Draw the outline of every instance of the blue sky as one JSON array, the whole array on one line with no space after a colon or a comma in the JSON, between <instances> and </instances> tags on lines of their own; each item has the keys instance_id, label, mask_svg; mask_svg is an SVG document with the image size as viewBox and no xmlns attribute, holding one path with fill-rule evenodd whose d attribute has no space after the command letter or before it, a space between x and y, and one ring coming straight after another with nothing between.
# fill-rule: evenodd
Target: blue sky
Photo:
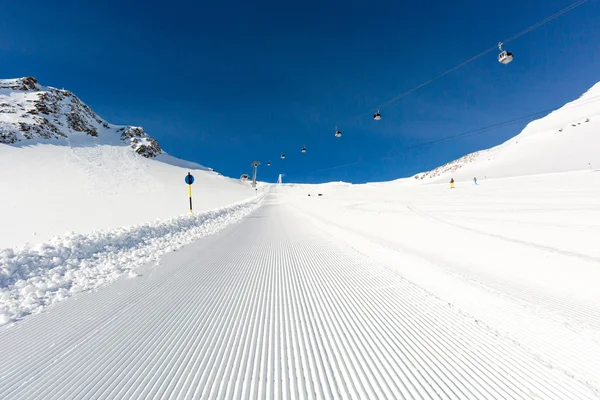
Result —
<instances>
[{"instance_id":1,"label":"blue sky","mask_svg":"<svg viewBox=\"0 0 600 400\"><path fill-rule=\"evenodd\" d=\"M356 121L357 116L441 73L571 4L573 0L483 2L476 0L400 2L316 1L147 1L142 3L126 0L114 1L28 0L26 8L19 2L3 3L0 15L0 78L34 75L42 84L69 89L111 123L141 125L156 138L168 153L212 167L233 178L250 171L249 163L256 158L266 164L259 168L259 179L273 181L283 172L287 181L316 182L339 180L354 182L391 180L426 170L473 151L501 143L524 128L524 122L451 141L406 151L402 149L557 106L575 99L600 79L600 3L593 0L506 45L515 55L515 61L507 66L497 63L495 51L381 110L383 120L376 122L368 115ZM339 140L333 135L336 124L344 133ZM287 160L278 159L283 150ZM304 144L309 151L299 153Z\"/></svg>"}]
</instances>

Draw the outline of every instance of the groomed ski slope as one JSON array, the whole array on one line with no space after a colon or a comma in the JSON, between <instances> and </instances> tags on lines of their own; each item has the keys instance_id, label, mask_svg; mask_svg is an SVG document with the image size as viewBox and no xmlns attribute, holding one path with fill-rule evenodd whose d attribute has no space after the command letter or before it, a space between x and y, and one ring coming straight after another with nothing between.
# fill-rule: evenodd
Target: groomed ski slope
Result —
<instances>
[{"instance_id":1,"label":"groomed ski slope","mask_svg":"<svg viewBox=\"0 0 600 400\"><path fill-rule=\"evenodd\" d=\"M272 188L260 208L240 222L137 270L139 276L118 281L95 292L84 293L11 326L0 327L0 399L226 399L335 398L388 399L592 399L600 398L600 296L596 288L599 276L599 203L600 172L588 172L486 181L476 187L459 184L453 192L444 185L415 186L405 182L368 185L283 186Z\"/></svg>"}]
</instances>

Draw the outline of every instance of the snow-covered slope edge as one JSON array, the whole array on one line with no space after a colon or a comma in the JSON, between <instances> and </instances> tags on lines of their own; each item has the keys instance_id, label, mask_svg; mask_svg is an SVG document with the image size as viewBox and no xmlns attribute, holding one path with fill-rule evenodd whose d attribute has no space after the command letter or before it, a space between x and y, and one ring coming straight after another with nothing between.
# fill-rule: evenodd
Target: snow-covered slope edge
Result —
<instances>
[{"instance_id":1,"label":"snow-covered slope edge","mask_svg":"<svg viewBox=\"0 0 600 400\"><path fill-rule=\"evenodd\" d=\"M435 182L444 181L452 177L456 180L494 178L575 171L600 167L600 94L600 83L598 83L579 98L544 117L528 124L521 133L501 145L467 155L427 172L415 175L415 179L425 182Z\"/></svg>"},{"instance_id":2,"label":"snow-covered slope edge","mask_svg":"<svg viewBox=\"0 0 600 400\"><path fill-rule=\"evenodd\" d=\"M159 259L163 254L175 250L202 237L216 232L233 223L237 222L260 206L261 196L250 200L204 213L185 215L165 220L134 226L93 232L85 235L73 234L62 237L56 237L46 243L0 250L0 325L22 318L28 314L40 312L46 307L80 292L94 289L107 284L125 275L136 277L135 268Z\"/></svg>"}]
</instances>

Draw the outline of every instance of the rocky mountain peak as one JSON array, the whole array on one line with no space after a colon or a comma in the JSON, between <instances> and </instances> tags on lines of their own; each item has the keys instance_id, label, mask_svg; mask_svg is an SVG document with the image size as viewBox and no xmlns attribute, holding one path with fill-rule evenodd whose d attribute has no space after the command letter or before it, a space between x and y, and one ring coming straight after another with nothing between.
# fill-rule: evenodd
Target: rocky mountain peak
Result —
<instances>
[{"instance_id":1,"label":"rocky mountain peak","mask_svg":"<svg viewBox=\"0 0 600 400\"><path fill-rule=\"evenodd\" d=\"M22 91L36 91L41 89L41 87L38 83L37 79L31 76L28 77L11 79L0 80L0 89L8 89Z\"/></svg>"},{"instance_id":2,"label":"rocky mountain peak","mask_svg":"<svg viewBox=\"0 0 600 400\"><path fill-rule=\"evenodd\" d=\"M0 143L7 144L15 144L19 142L38 139L45 140L53 140L68 139L74 135L84 135L106 142L127 144L139 154L150 159L162 153L159 144L140 127L120 126L110 124L97 115L94 111L70 91L49 87L41 86L33 76L23 78L0 80Z\"/></svg>"}]
</instances>

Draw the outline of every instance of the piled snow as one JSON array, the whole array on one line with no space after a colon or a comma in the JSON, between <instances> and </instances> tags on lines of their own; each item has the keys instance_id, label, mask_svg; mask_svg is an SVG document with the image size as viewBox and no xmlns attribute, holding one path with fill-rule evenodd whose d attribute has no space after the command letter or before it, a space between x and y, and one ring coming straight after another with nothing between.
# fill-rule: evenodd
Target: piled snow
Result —
<instances>
[{"instance_id":1,"label":"piled snow","mask_svg":"<svg viewBox=\"0 0 600 400\"><path fill-rule=\"evenodd\" d=\"M494 178L574 171L596 168L600 168L600 134L600 82L578 99L567 104L543 118L532 122L518 135L500 145L484 151L473 153L428 172L416 175L416 179L426 182L436 182L447 181L451 176L456 180L470 180L474 177L483 178Z\"/></svg>"},{"instance_id":2,"label":"piled snow","mask_svg":"<svg viewBox=\"0 0 600 400\"><path fill-rule=\"evenodd\" d=\"M19 247L12 249L0 250L0 325L29 314L38 312L48 306L79 292L90 290L107 284L125 275L136 276L135 268L159 259L163 254L173 251L204 236L214 233L233 223L239 221L258 207L262 197L257 197L248 201L208 212L181 216L162 221L153 222L140 225L93 232L84 235L75 233L61 237L56 237L46 243Z\"/></svg>"}]
</instances>

